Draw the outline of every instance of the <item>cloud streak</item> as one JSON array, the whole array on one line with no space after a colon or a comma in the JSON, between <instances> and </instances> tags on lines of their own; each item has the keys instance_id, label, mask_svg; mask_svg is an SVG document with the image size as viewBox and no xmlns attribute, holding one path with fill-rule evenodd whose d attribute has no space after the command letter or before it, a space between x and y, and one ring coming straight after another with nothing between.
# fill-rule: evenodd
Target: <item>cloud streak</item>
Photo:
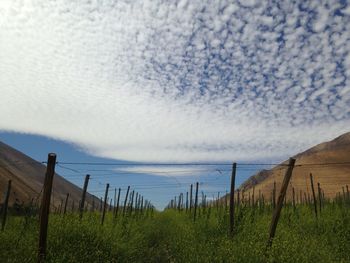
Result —
<instances>
[{"instance_id":1,"label":"cloud streak","mask_svg":"<svg viewBox=\"0 0 350 263\"><path fill-rule=\"evenodd\" d=\"M257 1L243 1L232 3L205 1L177 1L169 4L159 1L132 1L76 2L60 0L55 2L25 1L1 1L0 8L0 81L2 103L0 103L0 130L39 134L74 143L93 155L133 161L218 161L270 159L280 159L349 130L350 118L350 47L347 43L350 36L350 23L349 6L333 1L318 4L314 1L291 3L261 3Z\"/></svg>"}]
</instances>

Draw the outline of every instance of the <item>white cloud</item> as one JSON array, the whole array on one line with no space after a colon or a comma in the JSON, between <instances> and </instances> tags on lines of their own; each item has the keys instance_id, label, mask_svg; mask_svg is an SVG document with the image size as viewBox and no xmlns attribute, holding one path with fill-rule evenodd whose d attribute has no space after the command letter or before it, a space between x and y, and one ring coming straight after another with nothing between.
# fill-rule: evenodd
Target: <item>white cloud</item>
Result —
<instances>
[{"instance_id":1,"label":"white cloud","mask_svg":"<svg viewBox=\"0 0 350 263\"><path fill-rule=\"evenodd\" d=\"M205 174L209 172L214 173L221 173L217 171L216 172L215 168L211 169L207 167L199 166L198 165L192 166L187 165L183 166L175 166L177 167L165 165L163 166L154 166L148 165L146 166L137 166L121 168L116 169L115 172L121 173L125 172L145 174L150 174L159 176L180 177L190 177L197 176Z\"/></svg>"},{"instance_id":2,"label":"white cloud","mask_svg":"<svg viewBox=\"0 0 350 263\"><path fill-rule=\"evenodd\" d=\"M335 16L332 10L315 10L318 14L315 24L309 25L311 13L298 8L298 4L265 5L244 1L244 5L251 4L255 8L247 8L237 3L228 5L202 1L182 1L176 5L157 1L140 1L74 2L61 0L56 2L18 1L2 1L0 5L0 87L2 102L0 106L0 130L39 134L76 143L93 155L135 161L220 161L270 159L280 159L349 130L350 116L348 80L350 76L348 56L350 49L346 39L350 37L350 18L346 16ZM319 32L310 32L310 25Z\"/></svg>"}]
</instances>

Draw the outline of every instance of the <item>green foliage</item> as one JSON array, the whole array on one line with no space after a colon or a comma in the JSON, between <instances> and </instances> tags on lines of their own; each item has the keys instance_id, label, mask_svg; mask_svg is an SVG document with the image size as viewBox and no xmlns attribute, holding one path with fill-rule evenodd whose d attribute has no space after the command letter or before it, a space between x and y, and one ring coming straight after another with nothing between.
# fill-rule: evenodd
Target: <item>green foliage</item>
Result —
<instances>
[{"instance_id":1,"label":"green foliage","mask_svg":"<svg viewBox=\"0 0 350 263\"><path fill-rule=\"evenodd\" d=\"M236 210L235 232L232 237L228 234L229 224L228 211L221 207L217 211L216 207L199 211L199 217L193 223L193 216L188 213L169 210L160 213L156 212L151 216L129 216L113 220L112 215L108 213L103 227L100 222L100 214L86 212L81 222L77 214L57 215L50 215L49 224L47 262L350 262L350 216L348 207L327 204L317 220L314 215L312 209L308 206L298 206L296 210L288 206L283 209L276 235L271 248L267 249L268 232L272 213L271 208L267 206L263 209L243 207ZM10 216L4 232L0 232L0 262L36 262L39 229L37 217Z\"/></svg>"}]
</instances>

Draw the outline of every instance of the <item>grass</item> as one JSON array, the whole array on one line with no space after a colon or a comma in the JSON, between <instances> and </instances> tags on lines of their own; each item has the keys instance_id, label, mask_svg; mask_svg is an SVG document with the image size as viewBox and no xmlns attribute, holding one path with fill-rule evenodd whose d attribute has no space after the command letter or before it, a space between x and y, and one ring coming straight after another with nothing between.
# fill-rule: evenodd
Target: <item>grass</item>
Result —
<instances>
[{"instance_id":1,"label":"grass","mask_svg":"<svg viewBox=\"0 0 350 263\"><path fill-rule=\"evenodd\" d=\"M230 237L228 233L228 216L222 208L219 212L214 208L201 212L195 224L191 215L171 210L156 212L152 216L120 218L114 223L111 215L107 215L105 224L101 226L99 213L86 213L81 223L77 214L57 215L50 215L49 224L47 262L350 262L350 219L349 208L332 204L327 204L322 212L320 218L316 220L311 207L305 206L298 206L295 212L291 206L283 209L276 236L271 249L266 249L270 221L272 212L270 208L261 209L243 208L236 211L236 226L234 236ZM36 257L38 241L38 220L35 216L30 218L10 216L4 232L0 233L0 262L36 262Z\"/></svg>"}]
</instances>

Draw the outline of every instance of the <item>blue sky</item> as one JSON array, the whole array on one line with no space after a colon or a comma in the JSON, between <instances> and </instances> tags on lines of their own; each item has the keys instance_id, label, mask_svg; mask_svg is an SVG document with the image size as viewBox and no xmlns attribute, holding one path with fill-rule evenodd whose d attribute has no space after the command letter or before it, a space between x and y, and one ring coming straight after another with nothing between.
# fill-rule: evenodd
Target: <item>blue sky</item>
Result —
<instances>
[{"instance_id":1,"label":"blue sky","mask_svg":"<svg viewBox=\"0 0 350 263\"><path fill-rule=\"evenodd\" d=\"M56 172L78 186L82 187L86 173L91 175L88 190L93 194L100 197L104 196L106 182L110 184L109 196L113 197L115 188L121 188L121 197L125 196L127 186L131 185L131 190L134 190L142 194L146 199L151 200L156 207L162 209L176 195L189 191L190 184L200 183L199 191L206 193L208 200L220 192L221 196L229 190L230 185L231 165L196 165L192 166L186 165L163 165L161 166L145 164L138 162L128 162L96 157L87 154L80 150L76 146L42 136L14 133L0 132L0 140L40 162L46 161L48 153L53 152L57 154L57 161ZM236 183L238 185L259 169L271 167L263 165L264 166L250 166L238 167ZM123 164L122 166L114 165L80 165L60 164L61 162L86 163Z\"/></svg>"},{"instance_id":2,"label":"blue sky","mask_svg":"<svg viewBox=\"0 0 350 263\"><path fill-rule=\"evenodd\" d=\"M53 143L66 159L84 159L103 158L133 162L271 162L281 161L300 151L349 131L350 123L350 4L346 1L253 1L116 1L23 1L1 0L0 6L0 85L2 102L0 106L0 131L16 145L40 141L33 156L47 153L44 145ZM158 170L152 176L161 180L174 180L175 174L165 176ZM21 136L17 133L36 135L41 137ZM128 171L140 175L129 167Z\"/></svg>"}]
</instances>

